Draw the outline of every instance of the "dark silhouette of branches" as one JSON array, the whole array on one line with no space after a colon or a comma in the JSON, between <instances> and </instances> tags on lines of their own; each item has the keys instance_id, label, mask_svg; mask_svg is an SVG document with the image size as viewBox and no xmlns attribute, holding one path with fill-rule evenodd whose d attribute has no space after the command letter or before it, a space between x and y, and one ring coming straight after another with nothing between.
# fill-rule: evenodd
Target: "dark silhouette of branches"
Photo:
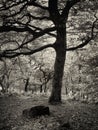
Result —
<instances>
[{"instance_id":1,"label":"dark silhouette of branches","mask_svg":"<svg viewBox=\"0 0 98 130\"><path fill-rule=\"evenodd\" d=\"M61 13L62 18L66 20L66 17L68 17L68 14L71 7L72 7L77 3L81 1L82 0L67 0L65 8L62 10L62 15Z\"/></svg>"},{"instance_id":2,"label":"dark silhouette of branches","mask_svg":"<svg viewBox=\"0 0 98 130\"><path fill-rule=\"evenodd\" d=\"M53 26L54 27L50 27L43 29L34 25L31 25L30 23L33 19L36 20L51 20L56 24L54 25L59 24L56 22L60 22L59 20L57 21L58 18L62 18L66 21L65 19L67 16L71 7L72 7L77 3L81 1L79 0L67 0L66 3L65 7L66 8L62 9L61 15L58 9L58 0L50 0L48 1L49 7L43 6L35 0L22 0L20 1L12 1L10 5L9 3L8 5L9 1L3 2L1 8L0 6L0 11L9 10L15 7L16 7L20 6L18 10L19 11L15 11L14 9L14 13L6 15L1 14L1 19L4 15L5 16L7 20L7 18L11 17L14 19L11 21L7 21L7 24L0 26L0 33L5 32L13 31L18 32L27 32L31 34L32 36L30 39L24 42L21 43L23 44L19 44L18 47L17 47L13 49L7 49L3 51L0 52L0 57L3 58L1 57L11 58L22 55L30 55L40 51L49 47L50 47L54 48L54 44L50 44L40 47L36 49L32 49L25 46L26 45L31 42L32 42L38 38L47 34L51 36L56 37L56 35L55 33L51 33L57 30L57 27ZM49 11L50 15L51 16L35 16L32 14L28 12L20 17L16 19L14 17L21 13L27 6L31 6L40 8L40 9ZM91 36L89 36L86 38L84 38L83 42L77 46L75 47L68 48L64 51L73 51L77 49L81 48L88 44L91 40L95 38L94 32L95 26L96 23L98 19L97 18L95 14L95 16L96 20L93 22L91 30ZM26 23L21 22L22 18L24 17L27 16L28 21L26 21ZM24 49L25 48L28 50L24 52L20 51L20 50ZM16 24L18 25L15 25Z\"/></svg>"},{"instance_id":3,"label":"dark silhouette of branches","mask_svg":"<svg viewBox=\"0 0 98 130\"><path fill-rule=\"evenodd\" d=\"M36 7L38 7L45 10L48 10L48 7L43 6L36 2L36 0L31 0L27 3L30 7L31 4L32 7L32 5Z\"/></svg>"},{"instance_id":4,"label":"dark silhouette of branches","mask_svg":"<svg viewBox=\"0 0 98 130\"><path fill-rule=\"evenodd\" d=\"M65 50L69 51L73 51L77 49L82 48L88 44L89 44L90 41L94 39L98 33L98 32L95 33L96 35L94 35L95 23L96 24L98 20L98 19L95 14L94 17L95 15L95 20L92 25L91 30L91 34L90 35L92 36L88 36L88 37L83 39L84 41L82 43L75 47L68 48Z\"/></svg>"},{"instance_id":5,"label":"dark silhouette of branches","mask_svg":"<svg viewBox=\"0 0 98 130\"><path fill-rule=\"evenodd\" d=\"M90 41L94 39L97 33L95 31L97 30L96 25L98 19L96 15L95 16L95 21L93 21L93 17L94 16L90 16L95 13L89 14L93 11L95 12L97 0L92 1L88 0L83 1L81 0L68 0L64 1L54 0L49 0L45 1L45 5L42 1L38 0L16 0L18 1L12 0L3 0L5 1L0 3L0 33L4 33L9 34L8 32L14 33L16 34L20 33L19 39L15 39L18 40L19 44L15 45L14 49L6 43L4 47L1 42L1 48L0 55L1 61L4 57L7 58L12 58L17 57L21 55L31 55L35 53L39 52L47 48L54 48L56 54L54 68L54 72L52 86L52 92L49 101L51 103L61 103L61 92L63 76L64 69L66 57L66 51L72 51L77 49L82 48L87 45ZM88 31L88 37L81 39L82 43L74 47L69 48L65 48L67 47L67 33L71 31L67 27L68 18L69 18L70 22L69 26L73 26L72 31L73 31L75 27L80 33L78 26L76 27L77 23L79 24L80 30L81 28L80 24L81 20L82 20L85 26L87 23L85 24L86 21L90 21L92 20L92 25L91 27L91 22L90 22L91 30L89 29L84 32ZM74 11L79 10L79 15L78 12L74 12L74 16L73 14L72 15L73 10L71 10L74 5L76 5L76 10L74 10ZM51 37L55 37L55 43L49 43L49 41ZM49 73L49 78L48 76L45 80L46 84L50 78L51 78ZM42 38L41 41L41 47L38 47L38 45L40 38ZM76 17L81 18L76 21L74 17L75 14L77 14ZM39 48L34 49L34 44L36 46ZM26 39L25 34L29 35ZM70 12L71 16L73 17L68 17ZM13 38L10 40L17 38L15 34L15 38ZM49 39L47 39L47 34L49 37ZM91 6L93 6L93 10L92 8L90 9ZM46 41L48 42L46 46ZM65 3L60 3L60 2L64 2ZM86 10L83 9L86 7ZM80 35L77 32L78 36ZM61 8L60 10L60 6L62 6ZM86 18L87 16L87 20L86 20L85 16ZM77 8L78 5L79 8ZM90 7L88 6L91 5ZM82 8L80 7L83 6ZM86 15L88 14L89 16ZM85 15L84 14L85 11ZM85 21L84 21L84 17Z\"/></svg>"},{"instance_id":6,"label":"dark silhouette of branches","mask_svg":"<svg viewBox=\"0 0 98 130\"><path fill-rule=\"evenodd\" d=\"M7 50L5 50L5 51L0 53L0 58L4 57L8 58L12 58L22 55L31 55L35 53L39 52L47 48L48 48L52 47L52 49L54 45L52 44L47 44L49 45L45 45L36 49L31 49L30 51L24 52L12 52L12 49L11 51Z\"/></svg>"}]
</instances>

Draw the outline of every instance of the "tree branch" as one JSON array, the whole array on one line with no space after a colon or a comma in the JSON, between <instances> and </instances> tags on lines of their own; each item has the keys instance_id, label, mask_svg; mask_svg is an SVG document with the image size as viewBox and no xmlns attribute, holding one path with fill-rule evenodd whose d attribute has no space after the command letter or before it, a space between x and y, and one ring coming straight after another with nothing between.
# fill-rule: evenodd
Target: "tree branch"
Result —
<instances>
[{"instance_id":1,"label":"tree branch","mask_svg":"<svg viewBox=\"0 0 98 130\"><path fill-rule=\"evenodd\" d=\"M21 13L23 10L27 5L26 3L21 7L20 7L19 11L13 13L8 15L5 14L5 17L8 18L13 17ZM6 9L6 8L5 7L5 9ZM3 16L4 18L4 15ZM2 16L1 15L1 17L2 17Z\"/></svg>"},{"instance_id":2,"label":"tree branch","mask_svg":"<svg viewBox=\"0 0 98 130\"><path fill-rule=\"evenodd\" d=\"M66 51L73 51L77 49L82 48L88 44L90 44L88 43L96 37L95 35L94 37L94 31L95 25L98 20L96 16L95 14L95 16L96 20L93 22L91 30L91 36L89 37L87 37L87 39L79 45L75 47L67 48ZM97 33L98 33L98 32L97 31Z\"/></svg>"},{"instance_id":3,"label":"tree branch","mask_svg":"<svg viewBox=\"0 0 98 130\"><path fill-rule=\"evenodd\" d=\"M93 38L87 38L89 39L85 40L86 41L81 44L75 47L67 48L66 51L73 51L77 49L82 48L88 44Z\"/></svg>"},{"instance_id":4,"label":"tree branch","mask_svg":"<svg viewBox=\"0 0 98 130\"><path fill-rule=\"evenodd\" d=\"M26 24L16 21L14 22L25 27L26 26L30 28L31 29L32 28L36 30L34 30L37 35L37 33L40 33L35 31L40 31L40 32L45 31L43 29L29 24L29 20ZM48 32L45 33L51 36L56 37L56 35L52 33L50 31ZM48 30L52 29L53 28L53 31L57 30L55 29L57 28L53 27L51 28ZM48 29L47 27L46 30ZM30 33L30 32L29 31L29 33ZM51 31L52 31L52 30L51 30Z\"/></svg>"},{"instance_id":5,"label":"tree branch","mask_svg":"<svg viewBox=\"0 0 98 130\"><path fill-rule=\"evenodd\" d=\"M56 24L58 18L59 19L60 18L60 14L58 8L58 0L50 0L48 1L49 11L50 17L52 21Z\"/></svg>"},{"instance_id":6,"label":"tree branch","mask_svg":"<svg viewBox=\"0 0 98 130\"><path fill-rule=\"evenodd\" d=\"M34 5L32 6L38 7L45 10L48 10L48 7L43 6L37 3L36 0L32 0L28 2L29 7L30 6Z\"/></svg>"},{"instance_id":7,"label":"tree branch","mask_svg":"<svg viewBox=\"0 0 98 130\"><path fill-rule=\"evenodd\" d=\"M9 1L2 3L3 4L0 8L0 11L7 10L19 5L24 3L28 1L27 0L23 0L16 2L14 0L14 3L9 5L8 7L8 3ZM13 2L13 1L12 0L12 2Z\"/></svg>"},{"instance_id":8,"label":"tree branch","mask_svg":"<svg viewBox=\"0 0 98 130\"><path fill-rule=\"evenodd\" d=\"M56 27L46 28L43 30L40 29L40 32L36 32L36 31L32 29L27 26L23 27L9 26L0 26L0 32L7 32L11 31L22 32L26 32L26 31L33 35L34 37L34 39L42 36L45 35L45 34L56 30Z\"/></svg>"},{"instance_id":9,"label":"tree branch","mask_svg":"<svg viewBox=\"0 0 98 130\"><path fill-rule=\"evenodd\" d=\"M68 17L69 10L72 8L70 7L72 7L79 2L81 1L79 0L67 0L65 7L62 12L61 16L63 19L67 19L65 18Z\"/></svg>"},{"instance_id":10,"label":"tree branch","mask_svg":"<svg viewBox=\"0 0 98 130\"><path fill-rule=\"evenodd\" d=\"M7 32L11 31L20 32L26 32L27 31L32 34L35 35L35 31L31 29L28 27L22 27L10 26L2 25L4 26L0 26L0 32Z\"/></svg>"},{"instance_id":11,"label":"tree branch","mask_svg":"<svg viewBox=\"0 0 98 130\"><path fill-rule=\"evenodd\" d=\"M34 19L38 20L42 20L47 19L45 20L50 20L50 18L46 16L40 17L35 16L30 14L29 12L28 15L28 16Z\"/></svg>"},{"instance_id":12,"label":"tree branch","mask_svg":"<svg viewBox=\"0 0 98 130\"><path fill-rule=\"evenodd\" d=\"M47 48L51 48L49 47L53 48L54 46L54 44L47 44L49 45L45 45L39 48L31 50L27 52L14 52L7 50L3 52L0 53L0 58L4 58L2 57L8 58L12 58L22 55L31 55L35 53L39 52Z\"/></svg>"}]
</instances>

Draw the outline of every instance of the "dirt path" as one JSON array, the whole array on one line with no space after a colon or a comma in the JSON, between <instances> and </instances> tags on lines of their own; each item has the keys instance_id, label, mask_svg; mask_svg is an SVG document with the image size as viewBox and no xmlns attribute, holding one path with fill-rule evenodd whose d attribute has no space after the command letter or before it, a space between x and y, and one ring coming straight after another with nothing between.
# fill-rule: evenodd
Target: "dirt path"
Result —
<instances>
[{"instance_id":1,"label":"dirt path","mask_svg":"<svg viewBox=\"0 0 98 130\"><path fill-rule=\"evenodd\" d=\"M45 97L39 97L41 96L34 98L36 97L28 98L29 99L18 97L20 96L1 96L0 99L0 130L98 130L98 105L94 105L86 104L81 103L72 101L65 101L60 105L49 105L47 102L47 98ZM28 119L22 116L22 112L25 108L29 108L36 105L47 105L50 107L51 115L49 116L43 116L39 118L33 119ZM69 122L70 126L69 128L61 127L64 123L65 124Z\"/></svg>"}]
</instances>

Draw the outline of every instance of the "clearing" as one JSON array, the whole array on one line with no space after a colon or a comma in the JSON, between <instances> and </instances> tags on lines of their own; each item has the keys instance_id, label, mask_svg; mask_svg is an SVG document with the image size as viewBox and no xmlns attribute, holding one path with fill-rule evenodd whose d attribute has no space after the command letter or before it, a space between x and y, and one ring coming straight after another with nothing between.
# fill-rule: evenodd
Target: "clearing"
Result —
<instances>
[{"instance_id":1,"label":"clearing","mask_svg":"<svg viewBox=\"0 0 98 130\"><path fill-rule=\"evenodd\" d=\"M52 105L48 104L48 98L45 96L38 96L38 95L27 98L17 95L6 95L4 96L0 96L0 130L98 130L98 105L82 103L74 101L69 100L63 101L63 103L59 105ZM37 117L39 118L28 119L22 115L22 111L27 108L29 108L37 105L42 105L49 106L51 114L49 115L51 116L45 116ZM68 124L71 126L66 126L66 124ZM65 123L65 127L64 125Z\"/></svg>"}]
</instances>

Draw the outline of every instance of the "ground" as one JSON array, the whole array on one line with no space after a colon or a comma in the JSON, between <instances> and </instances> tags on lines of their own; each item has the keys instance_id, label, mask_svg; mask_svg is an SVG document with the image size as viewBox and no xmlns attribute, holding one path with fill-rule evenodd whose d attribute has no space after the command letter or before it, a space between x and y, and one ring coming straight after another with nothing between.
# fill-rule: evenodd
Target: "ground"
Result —
<instances>
[{"instance_id":1,"label":"ground","mask_svg":"<svg viewBox=\"0 0 98 130\"><path fill-rule=\"evenodd\" d=\"M13 95L8 95L4 96L0 96L0 130L98 130L98 105L93 104L89 104L77 102L76 101L68 100L63 101L63 103L58 105L52 105L48 104L48 98L45 96L38 96L38 95L27 98L25 96ZM49 115L51 116L42 116L37 118L29 119L25 117L22 115L22 111L27 108L29 108L37 105L42 105L49 106L51 114ZM69 124L70 126L71 127L67 127L66 124ZM65 123L65 127L64 125Z\"/></svg>"}]
</instances>

